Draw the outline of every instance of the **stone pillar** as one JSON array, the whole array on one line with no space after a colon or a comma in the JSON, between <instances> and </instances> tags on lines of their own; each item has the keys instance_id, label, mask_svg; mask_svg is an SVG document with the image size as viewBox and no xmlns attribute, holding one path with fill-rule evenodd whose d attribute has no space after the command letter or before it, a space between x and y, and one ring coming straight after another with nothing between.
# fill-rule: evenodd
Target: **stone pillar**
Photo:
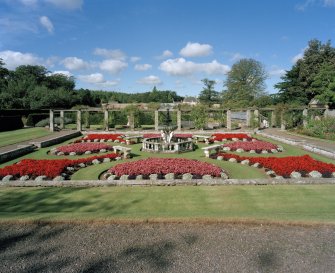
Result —
<instances>
[{"instance_id":1,"label":"stone pillar","mask_svg":"<svg viewBox=\"0 0 335 273\"><path fill-rule=\"evenodd\" d=\"M108 110L104 110L104 125L105 131L109 131L109 121L108 123L109 119L109 115Z\"/></svg>"},{"instance_id":2,"label":"stone pillar","mask_svg":"<svg viewBox=\"0 0 335 273\"><path fill-rule=\"evenodd\" d=\"M327 105L325 105L325 109L326 108L324 113L324 117L330 116L329 115L329 106Z\"/></svg>"},{"instance_id":3,"label":"stone pillar","mask_svg":"<svg viewBox=\"0 0 335 273\"><path fill-rule=\"evenodd\" d=\"M177 112L177 130L180 131L181 131L181 112L179 109Z\"/></svg>"},{"instance_id":4,"label":"stone pillar","mask_svg":"<svg viewBox=\"0 0 335 273\"><path fill-rule=\"evenodd\" d=\"M60 112L60 129L64 129L65 128L64 123L64 112L62 109Z\"/></svg>"},{"instance_id":5,"label":"stone pillar","mask_svg":"<svg viewBox=\"0 0 335 273\"><path fill-rule=\"evenodd\" d=\"M274 110L272 110L271 115L271 127L276 127L277 123L276 125L276 114Z\"/></svg>"},{"instance_id":6,"label":"stone pillar","mask_svg":"<svg viewBox=\"0 0 335 273\"><path fill-rule=\"evenodd\" d=\"M246 125L247 127L251 127L251 111L249 108L246 112Z\"/></svg>"},{"instance_id":7,"label":"stone pillar","mask_svg":"<svg viewBox=\"0 0 335 273\"><path fill-rule=\"evenodd\" d=\"M259 111L260 110L256 109L254 111L254 119L256 126L256 128L259 128L260 123L259 120Z\"/></svg>"},{"instance_id":8,"label":"stone pillar","mask_svg":"<svg viewBox=\"0 0 335 273\"><path fill-rule=\"evenodd\" d=\"M130 127L131 130L134 130L135 128L135 118L134 113L130 113L128 117L128 123Z\"/></svg>"},{"instance_id":9,"label":"stone pillar","mask_svg":"<svg viewBox=\"0 0 335 273\"><path fill-rule=\"evenodd\" d=\"M159 121L159 113L156 109L155 114L155 120L154 118L155 122L155 131L158 131Z\"/></svg>"},{"instance_id":10,"label":"stone pillar","mask_svg":"<svg viewBox=\"0 0 335 273\"><path fill-rule=\"evenodd\" d=\"M282 111L281 114L281 130L286 130L286 126L284 118L284 111Z\"/></svg>"},{"instance_id":11,"label":"stone pillar","mask_svg":"<svg viewBox=\"0 0 335 273\"><path fill-rule=\"evenodd\" d=\"M49 120L50 120L49 124L49 128L50 132L54 132L54 111L50 109L49 114Z\"/></svg>"},{"instance_id":12,"label":"stone pillar","mask_svg":"<svg viewBox=\"0 0 335 273\"><path fill-rule=\"evenodd\" d=\"M85 118L84 122L85 124L85 128L89 129L90 127L90 119L89 115L90 117L90 113L91 112L87 111L85 113Z\"/></svg>"},{"instance_id":13,"label":"stone pillar","mask_svg":"<svg viewBox=\"0 0 335 273\"><path fill-rule=\"evenodd\" d=\"M231 114L231 110L227 110L227 126L226 124L227 130L231 130L232 129Z\"/></svg>"},{"instance_id":14,"label":"stone pillar","mask_svg":"<svg viewBox=\"0 0 335 273\"><path fill-rule=\"evenodd\" d=\"M307 126L308 111L308 110L306 107L303 111L303 127L306 128Z\"/></svg>"},{"instance_id":15,"label":"stone pillar","mask_svg":"<svg viewBox=\"0 0 335 273\"><path fill-rule=\"evenodd\" d=\"M77 110L77 129L78 131L82 131L82 125L81 120L82 122L81 114L81 110Z\"/></svg>"}]
</instances>

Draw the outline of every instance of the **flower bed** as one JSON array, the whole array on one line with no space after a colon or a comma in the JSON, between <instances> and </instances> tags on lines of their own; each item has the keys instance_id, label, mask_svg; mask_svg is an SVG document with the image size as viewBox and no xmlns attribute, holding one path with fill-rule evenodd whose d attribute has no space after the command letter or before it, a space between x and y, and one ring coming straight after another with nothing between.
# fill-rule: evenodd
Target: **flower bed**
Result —
<instances>
[{"instance_id":1,"label":"flower bed","mask_svg":"<svg viewBox=\"0 0 335 273\"><path fill-rule=\"evenodd\" d=\"M135 177L141 175L144 179L149 177L151 175L155 174L161 177L170 174L174 174L174 178L180 178L181 175L189 174L191 178L200 178L206 175L213 177L222 177L222 169L215 165L200 161L196 160L192 160L180 158L149 158L146 159L130 162L119 164L115 166L108 170L108 173L120 177L126 175L131 177Z\"/></svg>"},{"instance_id":2,"label":"flower bed","mask_svg":"<svg viewBox=\"0 0 335 273\"><path fill-rule=\"evenodd\" d=\"M144 133L143 138L157 138L161 137L161 134L155 133L147 133L149 134L145 134ZM192 134L186 134L176 133L178 134L174 134L173 136L179 138L192 138Z\"/></svg>"},{"instance_id":3,"label":"flower bed","mask_svg":"<svg viewBox=\"0 0 335 273\"><path fill-rule=\"evenodd\" d=\"M51 151L53 154L62 155L77 155L95 153L100 152L104 152L113 150L113 147L109 145L102 143L73 143L75 144L71 144L62 146L56 148Z\"/></svg>"},{"instance_id":4,"label":"flower bed","mask_svg":"<svg viewBox=\"0 0 335 273\"><path fill-rule=\"evenodd\" d=\"M305 176L320 177L335 177L335 165L330 163L325 163L314 159L308 155L300 156L293 156L278 158L280 157L245 157L233 154L221 153L216 154L217 159L222 159L229 160L233 159L243 164L262 166L268 170L268 174L270 174L274 176L293 177Z\"/></svg>"},{"instance_id":5,"label":"flower bed","mask_svg":"<svg viewBox=\"0 0 335 273\"><path fill-rule=\"evenodd\" d=\"M80 139L75 141L75 143L84 142L115 142L123 143L127 142L123 139L124 135L122 134L89 134L84 137Z\"/></svg>"},{"instance_id":6,"label":"flower bed","mask_svg":"<svg viewBox=\"0 0 335 273\"><path fill-rule=\"evenodd\" d=\"M245 142L239 141L234 142L225 144L222 146L224 151L232 151L243 152L245 151L253 153L277 152L282 150L282 148L276 145L269 142L256 140L254 141L249 141Z\"/></svg>"},{"instance_id":7,"label":"flower bed","mask_svg":"<svg viewBox=\"0 0 335 273\"><path fill-rule=\"evenodd\" d=\"M56 177L60 176L64 173L74 172L81 167L86 167L86 165L94 164L98 164L102 162L107 162L121 156L115 153L111 153L105 155L95 156L73 160L67 159L45 160L28 159L24 159L17 163L0 169L0 178L2 179L7 176L13 176L7 179L19 179L26 176L25 180L29 179L33 179L40 176L45 176L44 179L52 179Z\"/></svg>"},{"instance_id":8,"label":"flower bed","mask_svg":"<svg viewBox=\"0 0 335 273\"><path fill-rule=\"evenodd\" d=\"M252 137L250 135L241 133L216 133L212 134L212 138L214 141L218 141L235 140L248 140L248 141L252 140Z\"/></svg>"}]
</instances>

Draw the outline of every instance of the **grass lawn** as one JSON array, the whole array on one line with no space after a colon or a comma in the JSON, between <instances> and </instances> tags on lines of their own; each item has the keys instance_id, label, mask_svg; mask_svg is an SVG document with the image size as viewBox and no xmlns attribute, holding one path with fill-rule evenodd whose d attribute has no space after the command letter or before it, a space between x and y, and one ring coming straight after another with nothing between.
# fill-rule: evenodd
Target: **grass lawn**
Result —
<instances>
[{"instance_id":1,"label":"grass lawn","mask_svg":"<svg viewBox=\"0 0 335 273\"><path fill-rule=\"evenodd\" d=\"M159 220L181 220L186 221L191 220L258 221L316 223L335 223L335 185L277 185L275 186L235 186L189 187L185 186L167 187L116 187L94 188L0 188L0 221L21 220L54 220L58 221L89 220L127 220L136 221Z\"/></svg>"},{"instance_id":2,"label":"grass lawn","mask_svg":"<svg viewBox=\"0 0 335 273\"><path fill-rule=\"evenodd\" d=\"M1 147L14 144L21 142L30 140L48 135L52 134L51 133L48 129L44 128L40 128L36 127L37 128L30 128L17 130L2 132L0 132L0 147Z\"/></svg>"}]
</instances>

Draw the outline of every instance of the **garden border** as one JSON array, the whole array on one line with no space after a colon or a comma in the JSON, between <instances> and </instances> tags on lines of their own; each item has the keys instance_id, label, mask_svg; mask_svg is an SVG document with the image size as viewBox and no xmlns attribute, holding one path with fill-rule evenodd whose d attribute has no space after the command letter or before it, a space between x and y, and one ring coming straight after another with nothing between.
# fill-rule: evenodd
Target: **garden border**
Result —
<instances>
[{"instance_id":1,"label":"garden border","mask_svg":"<svg viewBox=\"0 0 335 273\"><path fill-rule=\"evenodd\" d=\"M110 181L106 180L72 180L54 181L50 180L46 181L37 181L31 180L23 181L15 180L6 182L0 181L0 188L7 187L94 187L117 186L218 186L241 185L248 185L252 186L263 185L300 185L323 184L335 184L335 178L302 178L296 179L292 178L286 179L282 178L280 179L276 178L262 179L217 179L214 178L210 179L204 179L184 180L180 179L168 180L114 180Z\"/></svg>"}]
</instances>

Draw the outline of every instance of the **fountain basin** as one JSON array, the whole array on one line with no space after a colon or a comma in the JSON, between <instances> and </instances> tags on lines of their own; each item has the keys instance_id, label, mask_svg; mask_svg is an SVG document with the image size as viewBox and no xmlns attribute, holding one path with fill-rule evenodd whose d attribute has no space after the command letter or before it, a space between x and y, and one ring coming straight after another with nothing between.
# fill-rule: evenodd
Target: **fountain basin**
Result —
<instances>
[{"instance_id":1,"label":"fountain basin","mask_svg":"<svg viewBox=\"0 0 335 273\"><path fill-rule=\"evenodd\" d=\"M143 139L142 147L142 151L152 152L159 153L180 153L184 152L193 151L193 141L190 139L180 138L176 138L174 137L172 141L170 143L166 143L159 137L155 138L147 138Z\"/></svg>"}]
</instances>

